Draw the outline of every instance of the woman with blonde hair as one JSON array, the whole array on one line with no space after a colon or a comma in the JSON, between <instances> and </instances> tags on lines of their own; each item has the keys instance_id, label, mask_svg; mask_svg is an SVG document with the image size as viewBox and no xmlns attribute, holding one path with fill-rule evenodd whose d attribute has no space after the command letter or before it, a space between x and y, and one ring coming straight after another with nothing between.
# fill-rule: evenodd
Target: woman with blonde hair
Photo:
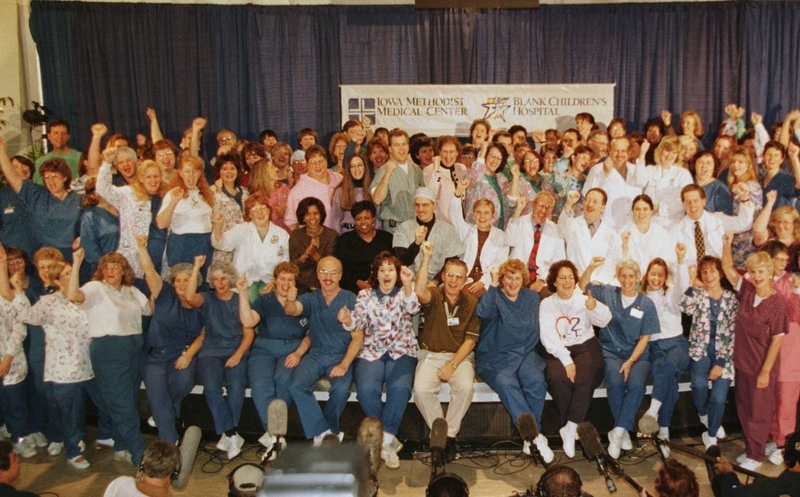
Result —
<instances>
[{"instance_id":1,"label":"woman with blonde hair","mask_svg":"<svg viewBox=\"0 0 800 497\"><path fill-rule=\"evenodd\" d=\"M755 167L753 158L749 150L743 147L738 147L730 154L730 163L726 181L731 191L733 198L733 215L738 215L741 203L740 198L747 196L748 190L750 201L754 207L756 215L761 211L763 203L762 188ZM740 269L744 268L747 257L755 251L753 240L753 229L734 234L732 247L735 266Z\"/></svg>"},{"instance_id":2,"label":"woman with blonde hair","mask_svg":"<svg viewBox=\"0 0 800 497\"><path fill-rule=\"evenodd\" d=\"M286 230L287 227L284 221L289 192L290 192L290 184L284 181L279 178L279 170L274 162L265 159L256 163L251 177L249 190L251 195L261 191L266 195L269 208L270 208L270 222Z\"/></svg>"},{"instance_id":3,"label":"woman with blonde hair","mask_svg":"<svg viewBox=\"0 0 800 497\"><path fill-rule=\"evenodd\" d=\"M760 247L771 240L777 240L781 242L787 247L789 258L787 272L798 272L798 255L800 251L800 215L794 207L787 205L772 210L777 198L777 191L771 191L766 194L766 204L761 212L757 216L753 225L753 243L756 247Z\"/></svg>"},{"instance_id":4,"label":"woman with blonde hair","mask_svg":"<svg viewBox=\"0 0 800 497\"><path fill-rule=\"evenodd\" d=\"M652 199L655 205L656 220L662 225L668 228L682 219L685 214L681 200L680 192L683 187L693 183L689 170L683 167L683 153L681 144L677 137L667 136L660 141L654 153L655 165L645 165L645 157L650 147L650 143L646 141L641 145L640 155L637 161L633 183L642 188L644 193Z\"/></svg>"}]
</instances>

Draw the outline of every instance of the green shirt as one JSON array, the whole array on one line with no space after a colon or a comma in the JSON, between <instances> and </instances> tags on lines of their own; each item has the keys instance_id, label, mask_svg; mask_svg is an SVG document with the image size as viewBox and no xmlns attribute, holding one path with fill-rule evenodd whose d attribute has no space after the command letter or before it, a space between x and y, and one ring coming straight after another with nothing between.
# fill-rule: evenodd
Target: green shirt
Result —
<instances>
[{"instance_id":1,"label":"green shirt","mask_svg":"<svg viewBox=\"0 0 800 497\"><path fill-rule=\"evenodd\" d=\"M59 154L55 152L51 152L41 157L36 161L33 179L34 183L42 185L43 183L42 179L39 173L39 169L42 163L48 160L56 158L60 158L66 161L70 168L72 176L71 179L75 179L79 177L78 171L81 154L78 150L71 149L65 154Z\"/></svg>"}]
</instances>

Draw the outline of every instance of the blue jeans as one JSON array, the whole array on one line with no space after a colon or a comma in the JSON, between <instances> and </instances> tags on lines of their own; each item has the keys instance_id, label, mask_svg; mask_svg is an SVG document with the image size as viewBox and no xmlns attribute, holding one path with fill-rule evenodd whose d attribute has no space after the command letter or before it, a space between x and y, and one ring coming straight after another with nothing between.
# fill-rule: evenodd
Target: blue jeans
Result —
<instances>
[{"instance_id":1,"label":"blue jeans","mask_svg":"<svg viewBox=\"0 0 800 497\"><path fill-rule=\"evenodd\" d=\"M541 427L541 418L546 396L545 363L534 351L526 356L518 369L511 376L504 373L494 372L491 368L481 367L480 363L477 364L477 372L498 396L511 417L516 426L519 414L530 413L534 417L539 427Z\"/></svg>"},{"instance_id":2,"label":"blue jeans","mask_svg":"<svg viewBox=\"0 0 800 497\"><path fill-rule=\"evenodd\" d=\"M85 412L85 384L92 380L74 383L50 383L55 400L61 413L63 426L65 431L65 442L67 458L73 458L80 455L80 448L78 444L84 438Z\"/></svg>"},{"instance_id":3,"label":"blue jeans","mask_svg":"<svg viewBox=\"0 0 800 497\"><path fill-rule=\"evenodd\" d=\"M221 434L238 426L246 390L248 357L246 353L238 365L232 368L224 367L230 356L210 356L200 357L198 363L199 379L204 388L204 395L212 415L217 434ZM223 379L227 390L227 395L223 398Z\"/></svg>"},{"instance_id":4,"label":"blue jeans","mask_svg":"<svg viewBox=\"0 0 800 497\"><path fill-rule=\"evenodd\" d=\"M411 396L417 358L405 355L392 360L388 353L376 360L370 361L360 358L355 360L354 373L354 380L356 385L358 401L365 415L379 419L383 422L384 431L393 434L397 434L405 410ZM382 386L386 383L386 403L382 402Z\"/></svg>"},{"instance_id":5,"label":"blue jeans","mask_svg":"<svg viewBox=\"0 0 800 497\"><path fill-rule=\"evenodd\" d=\"M289 389L292 373L292 369L287 368L284 364L287 355L295 350L299 344L299 340L284 340L256 338L250 351L250 357L248 361L248 375L252 398L265 432L268 428L267 409L271 401L277 398L286 401L287 407L291 405L292 399Z\"/></svg>"},{"instance_id":6,"label":"blue jeans","mask_svg":"<svg viewBox=\"0 0 800 497\"><path fill-rule=\"evenodd\" d=\"M180 370L175 369L173 360L166 361L150 359L145 362L144 371L144 378L148 403L159 433L159 438L170 443L174 443L180 439L175 427L175 421L180 415L180 406L183 399L188 396L194 386L198 361L195 356L186 369Z\"/></svg>"},{"instance_id":7,"label":"blue jeans","mask_svg":"<svg viewBox=\"0 0 800 497\"><path fill-rule=\"evenodd\" d=\"M311 351L305 356L293 373L290 385L290 391L298 410L306 438L310 439L328 430L334 433L339 433L339 421L348 400L353 379L353 369L352 365L342 377L330 378L330 370L342 361L343 355L315 353ZM318 380L326 375L330 382L329 399L326 404L324 411L320 408L314 395L314 388Z\"/></svg>"},{"instance_id":8,"label":"blue jeans","mask_svg":"<svg viewBox=\"0 0 800 497\"><path fill-rule=\"evenodd\" d=\"M607 395L609 404L615 423L615 427L622 427L629 431L634 428L635 416L644 396L647 379L650 373L651 365L647 359L648 355L644 354L631 368L627 383L619 371L626 359L622 359L604 350L603 354L605 362L604 376L607 386Z\"/></svg>"},{"instance_id":9,"label":"blue jeans","mask_svg":"<svg viewBox=\"0 0 800 497\"><path fill-rule=\"evenodd\" d=\"M16 384L12 385L3 385L0 382L0 405L4 412L7 427L14 441L15 441L30 434L28 427L27 386L24 380Z\"/></svg>"},{"instance_id":10,"label":"blue jeans","mask_svg":"<svg viewBox=\"0 0 800 497\"><path fill-rule=\"evenodd\" d=\"M688 368L690 360L688 352L689 348L688 341L682 335L667 339L649 342L650 361L652 365L653 383L652 398L662 402L658 418L660 427L670 427L675 406L679 398L678 383L678 377Z\"/></svg>"},{"instance_id":11,"label":"blue jeans","mask_svg":"<svg viewBox=\"0 0 800 497\"><path fill-rule=\"evenodd\" d=\"M713 366L709 356L705 355L701 360L690 362L689 368L691 375L691 387L694 404L700 416L708 415L708 433L716 435L721 423L724 414L727 396L732 380L721 378L712 381L712 387L708 388L708 375Z\"/></svg>"},{"instance_id":12,"label":"blue jeans","mask_svg":"<svg viewBox=\"0 0 800 497\"><path fill-rule=\"evenodd\" d=\"M113 435L116 451L128 450L131 454L133 463L138 466L142 458L145 446L140 430L140 422L138 413L139 365L143 339L141 335L132 335L128 336L109 336L93 338L90 347L90 355L95 375L97 389L108 413L113 421Z\"/></svg>"}]
</instances>

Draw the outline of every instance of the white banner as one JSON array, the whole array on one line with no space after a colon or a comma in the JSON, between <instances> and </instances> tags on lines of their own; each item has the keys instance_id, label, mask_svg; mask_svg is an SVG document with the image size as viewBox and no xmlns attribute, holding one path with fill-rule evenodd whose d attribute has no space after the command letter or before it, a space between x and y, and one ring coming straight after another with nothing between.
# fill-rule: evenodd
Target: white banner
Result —
<instances>
[{"instance_id":1,"label":"white banner","mask_svg":"<svg viewBox=\"0 0 800 497\"><path fill-rule=\"evenodd\" d=\"M602 128L614 117L614 84L526 85L341 85L342 122L369 117L374 127L401 128L411 133L422 132L434 137L445 135L467 136L473 119L486 118L495 129L507 129L516 123L523 126L529 131L556 128L563 131L575 125L574 116L581 112L591 113Z\"/></svg>"}]
</instances>

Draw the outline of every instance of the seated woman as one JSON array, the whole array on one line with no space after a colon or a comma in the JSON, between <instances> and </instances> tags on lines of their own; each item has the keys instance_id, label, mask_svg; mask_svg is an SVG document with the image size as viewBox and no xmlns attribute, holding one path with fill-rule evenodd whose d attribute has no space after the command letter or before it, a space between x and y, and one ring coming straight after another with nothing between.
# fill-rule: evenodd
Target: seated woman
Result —
<instances>
[{"instance_id":1,"label":"seated woman","mask_svg":"<svg viewBox=\"0 0 800 497\"><path fill-rule=\"evenodd\" d=\"M399 459L397 455L403 446L396 437L411 394L417 359L418 346L411 317L420 311L420 304L413 288L414 273L389 252L382 252L373 260L369 283L372 288L359 291L357 298L353 318L355 329L364 331L364 342L355 362L354 379L357 389L359 403L365 415L380 419L383 424L383 445L381 456L389 469L399 469ZM384 383L386 390L386 403L381 399Z\"/></svg>"},{"instance_id":2,"label":"seated woman","mask_svg":"<svg viewBox=\"0 0 800 497\"><path fill-rule=\"evenodd\" d=\"M191 301L186 297L189 280L192 276L192 265L184 263L176 264L169 269L165 281L156 270L147 250L147 237L140 235L137 239L139 258L154 305L153 315L148 330L145 347L144 378L148 402L161 439L173 443L179 442L179 435L175 428L175 422L180 416L181 403L194 387L197 367L196 356L203 342L203 316L198 308L203 302L197 295Z\"/></svg>"},{"instance_id":3,"label":"seated woman","mask_svg":"<svg viewBox=\"0 0 800 497\"><path fill-rule=\"evenodd\" d=\"M475 352L475 368L478 375L497 393L519 430L518 420L521 414L531 414L540 426L546 396L545 361L534 351L539 342L539 295L528 288L529 276L527 266L521 261L514 259L505 262L498 268L490 268L491 285L479 302L476 313L482 320L480 337ZM540 433L533 441L546 464L552 462L554 455L544 435ZM523 450L527 454L531 454L530 441L525 440Z\"/></svg>"},{"instance_id":4,"label":"seated woman","mask_svg":"<svg viewBox=\"0 0 800 497\"><path fill-rule=\"evenodd\" d=\"M322 258L334 254L338 233L324 225L327 214L324 203L315 197L305 197L297 206L296 215L301 224L299 228L292 231L289 237L289 251L290 261L300 267L300 273L297 279L297 288L299 294L307 293L319 287L316 269L317 262Z\"/></svg>"},{"instance_id":5,"label":"seated woman","mask_svg":"<svg viewBox=\"0 0 800 497\"><path fill-rule=\"evenodd\" d=\"M616 275L621 287L602 284L590 283L593 271L604 264L604 258L595 256L581 276L579 286L611 309L612 320L600 330L599 338L602 345L605 364L604 378L607 384L607 393L615 427L609 434L608 454L615 459L619 458L621 449L629 450L633 448L628 431L633 429L636 413L643 399L646 383L650 370L648 343L650 335L661 332L656 307L650 299L637 291L637 285L641 278L641 271L637 263L627 258L616 264Z\"/></svg>"},{"instance_id":6,"label":"seated woman","mask_svg":"<svg viewBox=\"0 0 800 497\"><path fill-rule=\"evenodd\" d=\"M310 347L310 340L306 337L307 327L300 318L285 315L284 306L290 290L294 289L299 267L285 260L274 267L272 280L275 291L259 296L251 305L248 299L239 298L239 316L243 326L254 329L258 326L258 332L252 346L248 363L248 374L252 398L265 433L259 440L269 451L278 440L277 435L268 433L267 408L274 399L282 399L289 407L292 402L289 386L292 372ZM246 294L248 288L246 276L242 273L236 283L240 295ZM284 438L282 444L286 443Z\"/></svg>"},{"instance_id":7,"label":"seated woman","mask_svg":"<svg viewBox=\"0 0 800 497\"><path fill-rule=\"evenodd\" d=\"M692 318L689 353L691 360L690 365L692 397L701 422L708 430L702 434L702 440L706 448L717 444L717 438L725 437L725 432L721 425L729 388L734 378L733 351L735 321L739 304L724 275L720 259L710 256L705 256L698 261L695 273L698 280L692 274L692 285L681 298L681 311ZM707 386L711 380L711 387Z\"/></svg>"},{"instance_id":8,"label":"seated woman","mask_svg":"<svg viewBox=\"0 0 800 497\"><path fill-rule=\"evenodd\" d=\"M483 295L492 281L487 270L492 267L498 267L508 258L509 252L505 232L491 225L491 220L494 213L494 206L488 199L481 199L474 204L472 214L474 224L467 223L464 218L460 198L469 186L469 180L465 179L455 188L456 196L449 201L450 220L466 250L462 259L470 269L467 282L463 290L477 298Z\"/></svg>"},{"instance_id":9,"label":"seated woman","mask_svg":"<svg viewBox=\"0 0 800 497\"><path fill-rule=\"evenodd\" d=\"M683 334L680 305L681 296L689 285L688 278L688 268L683 264L686 253L686 247L679 243L675 249L678 264L673 273L675 277L670 281L670 270L668 265L662 258L654 258L649 264L642 282L642 293L652 300L655 305L660 325L661 332L650 336L649 345L649 359L652 367L653 385L651 403L644 416L649 417L653 425L658 422L659 428L658 438L669 441L669 431L675 406L679 398L678 377L690 366L689 345ZM669 457L669 448L665 445L660 445L665 457Z\"/></svg>"},{"instance_id":10,"label":"seated woman","mask_svg":"<svg viewBox=\"0 0 800 497\"><path fill-rule=\"evenodd\" d=\"M237 432L247 381L248 351L254 339L254 329L242 325L239 316L239 300L247 297L232 291L238 276L235 269L230 263L219 261L212 264L209 270L213 291L196 293L200 271L206 261L203 255L195 257L193 271L186 292L186 299L195 303L196 296L201 307L205 329L205 334L198 362L199 379L204 388L204 395L212 415L216 432L221 436L216 448L226 452L230 460L241 452L244 440ZM223 381L228 394L223 398Z\"/></svg>"},{"instance_id":11,"label":"seated woman","mask_svg":"<svg viewBox=\"0 0 800 497\"><path fill-rule=\"evenodd\" d=\"M611 319L611 313L608 307L589 295L584 295L577 289L578 271L572 262L564 260L551 264L547 278L548 289L554 294L542 300L539 315L541 341L547 352L544 356L548 389L559 412L561 425L559 432L562 439L564 453L572 459L575 455L575 442L577 438L577 426L585 420L595 389L602 383L604 365L602 348L594 333L593 326L605 327Z\"/></svg>"},{"instance_id":12,"label":"seated woman","mask_svg":"<svg viewBox=\"0 0 800 497\"><path fill-rule=\"evenodd\" d=\"M96 394L92 379L94 375L89 355L91 338L86 315L67 299L66 295L72 268L64 262L56 262L48 271L49 280L54 283L58 291L43 296L32 306L25 295L21 274L17 273L11 280L16 295L14 302L21 320L28 324L42 326L46 335L45 370L44 380L50 385L53 400L57 404L64 430L68 463L78 469L87 469L90 464L81 453L84 449L85 399L87 391ZM100 411L104 413L104 408L98 405Z\"/></svg>"},{"instance_id":13,"label":"seated woman","mask_svg":"<svg viewBox=\"0 0 800 497\"><path fill-rule=\"evenodd\" d=\"M270 208L265 193L258 192L248 198L245 205L244 223L235 224L229 229L223 232L224 223L221 213L215 214L213 218L212 245L217 249L234 253L233 264L238 272L246 277L248 284L247 298L251 303L264 291L271 291L274 287L272 283L273 271L277 264L289 260L289 236L286 231L271 222Z\"/></svg>"}]
</instances>

